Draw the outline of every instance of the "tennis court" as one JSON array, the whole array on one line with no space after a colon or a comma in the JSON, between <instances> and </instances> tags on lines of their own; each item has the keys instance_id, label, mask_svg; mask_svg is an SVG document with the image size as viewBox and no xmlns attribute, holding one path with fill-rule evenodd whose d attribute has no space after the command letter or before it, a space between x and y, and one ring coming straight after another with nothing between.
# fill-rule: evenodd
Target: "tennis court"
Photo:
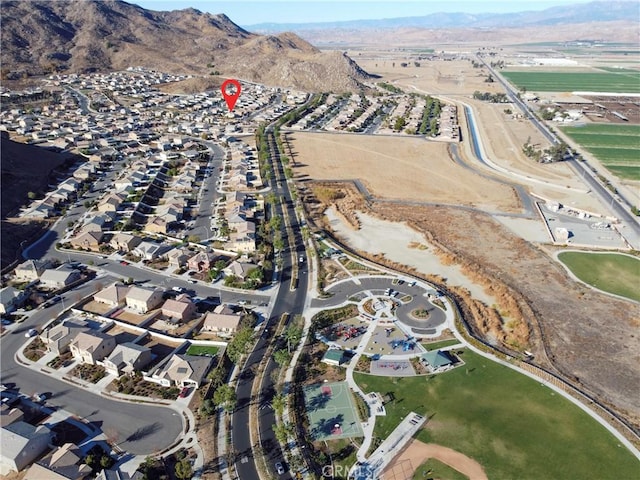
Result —
<instances>
[{"instance_id":1,"label":"tennis court","mask_svg":"<svg viewBox=\"0 0 640 480\"><path fill-rule=\"evenodd\" d=\"M346 382L335 382L333 383L318 383L304 388L305 405L311 428L310 432L313 440L328 440L363 436L363 432L354 403L351 392Z\"/></svg>"}]
</instances>

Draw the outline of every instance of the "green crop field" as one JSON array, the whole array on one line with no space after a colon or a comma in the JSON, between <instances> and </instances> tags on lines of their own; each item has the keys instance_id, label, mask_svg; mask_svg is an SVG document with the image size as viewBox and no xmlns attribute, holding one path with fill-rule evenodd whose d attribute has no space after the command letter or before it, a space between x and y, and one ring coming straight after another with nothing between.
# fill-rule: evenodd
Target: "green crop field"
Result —
<instances>
[{"instance_id":1,"label":"green crop field","mask_svg":"<svg viewBox=\"0 0 640 480\"><path fill-rule=\"evenodd\" d=\"M633 300L640 301L640 259L625 255L614 253L561 252L558 256L559 260L577 277L582 281L601 290L628 298Z\"/></svg>"},{"instance_id":2,"label":"green crop field","mask_svg":"<svg viewBox=\"0 0 640 480\"><path fill-rule=\"evenodd\" d=\"M640 180L640 137L640 125L600 124L589 124L579 127L561 127L562 131L595 156L607 168L613 173L622 178L634 180Z\"/></svg>"},{"instance_id":3,"label":"green crop field","mask_svg":"<svg viewBox=\"0 0 640 480\"><path fill-rule=\"evenodd\" d=\"M466 364L445 373L433 376L384 377L358 373L353 376L364 392L378 392L392 396L392 400L385 404L386 416L376 418L374 435L381 439L386 438L410 411L429 416L429 421L416 437L420 440L449 447L478 461L491 479L579 479L588 478L609 479L634 478L638 471L638 460L610 432L575 405L539 382L466 350L462 355Z\"/></svg>"},{"instance_id":4,"label":"green crop field","mask_svg":"<svg viewBox=\"0 0 640 480\"><path fill-rule=\"evenodd\" d=\"M640 93L640 72L595 72L553 72L531 71L502 71L502 75L518 88L525 88L529 91L543 92L568 91L585 91L631 93Z\"/></svg>"}]
</instances>

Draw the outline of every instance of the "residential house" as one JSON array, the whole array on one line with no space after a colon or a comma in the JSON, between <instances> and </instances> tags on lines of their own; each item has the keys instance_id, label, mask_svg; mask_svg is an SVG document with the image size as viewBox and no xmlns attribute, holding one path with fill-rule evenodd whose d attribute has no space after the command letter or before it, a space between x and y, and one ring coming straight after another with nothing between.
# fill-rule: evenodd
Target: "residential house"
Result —
<instances>
[{"instance_id":1,"label":"residential house","mask_svg":"<svg viewBox=\"0 0 640 480\"><path fill-rule=\"evenodd\" d=\"M144 226L144 230L150 233L156 233L167 234L168 221L163 217L159 216L152 216Z\"/></svg>"},{"instance_id":2,"label":"residential house","mask_svg":"<svg viewBox=\"0 0 640 480\"><path fill-rule=\"evenodd\" d=\"M84 231L70 240L72 246L77 249L81 249L95 251L99 251L100 245L104 237L103 231Z\"/></svg>"},{"instance_id":3,"label":"residential house","mask_svg":"<svg viewBox=\"0 0 640 480\"><path fill-rule=\"evenodd\" d=\"M113 235L112 239L110 240L109 245L116 250L122 252L130 252L143 241L141 238L137 236L122 232L120 232Z\"/></svg>"},{"instance_id":4,"label":"residential house","mask_svg":"<svg viewBox=\"0 0 640 480\"><path fill-rule=\"evenodd\" d=\"M23 421L17 421L1 428L0 441L0 472L5 473L9 471L20 471L39 457L47 450L51 439L51 431L46 426L40 425L36 427Z\"/></svg>"},{"instance_id":5,"label":"residential house","mask_svg":"<svg viewBox=\"0 0 640 480\"><path fill-rule=\"evenodd\" d=\"M40 283L44 288L56 289L63 288L80 279L80 272L66 265L62 265L55 269L48 269L44 271L40 277Z\"/></svg>"},{"instance_id":6,"label":"residential house","mask_svg":"<svg viewBox=\"0 0 640 480\"><path fill-rule=\"evenodd\" d=\"M27 471L23 480L81 480L89 476L93 469L82 462L84 455L76 445L72 443L66 443L41 460L31 466Z\"/></svg>"},{"instance_id":7,"label":"residential house","mask_svg":"<svg viewBox=\"0 0 640 480\"><path fill-rule=\"evenodd\" d=\"M224 274L228 276L234 276L239 278L243 280L246 280L249 271L259 266L255 264L248 262L242 262L237 260L233 262L223 270Z\"/></svg>"},{"instance_id":8,"label":"residential house","mask_svg":"<svg viewBox=\"0 0 640 480\"><path fill-rule=\"evenodd\" d=\"M187 260L187 268L194 271L199 272L207 272L214 268L215 261L219 258L215 253L211 252L199 252Z\"/></svg>"},{"instance_id":9,"label":"residential house","mask_svg":"<svg viewBox=\"0 0 640 480\"><path fill-rule=\"evenodd\" d=\"M97 206L97 210L101 212L109 212L107 211L115 212L119 209L125 198L123 194L117 193L112 193L107 195L99 202Z\"/></svg>"},{"instance_id":10,"label":"residential house","mask_svg":"<svg viewBox=\"0 0 640 480\"><path fill-rule=\"evenodd\" d=\"M25 291L16 289L16 288L9 286L0 289L0 314L5 314L9 313L17 308L21 307L24 302L26 298Z\"/></svg>"},{"instance_id":11,"label":"residential house","mask_svg":"<svg viewBox=\"0 0 640 480\"><path fill-rule=\"evenodd\" d=\"M125 301L127 306L136 312L143 314L159 306L162 302L162 290L142 287L138 286L132 286L127 294Z\"/></svg>"},{"instance_id":12,"label":"residential house","mask_svg":"<svg viewBox=\"0 0 640 480\"><path fill-rule=\"evenodd\" d=\"M14 274L17 281L33 281L38 280L40 276L45 270L49 266L48 262L37 260L28 260L16 266Z\"/></svg>"},{"instance_id":13,"label":"residential house","mask_svg":"<svg viewBox=\"0 0 640 480\"><path fill-rule=\"evenodd\" d=\"M108 373L119 376L125 373L130 374L139 371L148 365L152 359L152 353L150 348L130 342L117 345L111 354L103 362L104 367Z\"/></svg>"},{"instance_id":14,"label":"residential house","mask_svg":"<svg viewBox=\"0 0 640 480\"><path fill-rule=\"evenodd\" d=\"M177 385L178 387L193 386L197 388L202 384L213 360L211 357L203 356L194 356L183 354L174 354L163 366L155 371L151 377L144 378L159 383L165 386Z\"/></svg>"},{"instance_id":15,"label":"residential house","mask_svg":"<svg viewBox=\"0 0 640 480\"><path fill-rule=\"evenodd\" d=\"M75 359L83 363L94 365L99 361L101 361L113 351L116 345L116 339L112 336L101 332L93 331L85 331L77 334L74 340L70 343L69 348Z\"/></svg>"},{"instance_id":16,"label":"residential house","mask_svg":"<svg viewBox=\"0 0 640 480\"><path fill-rule=\"evenodd\" d=\"M191 252L185 249L179 248L175 248L168 252L166 256L169 262L168 269L172 271L176 270L186 265L187 261L189 258Z\"/></svg>"},{"instance_id":17,"label":"residential house","mask_svg":"<svg viewBox=\"0 0 640 480\"><path fill-rule=\"evenodd\" d=\"M63 322L46 329L40 334L40 340L46 345L48 352L54 352L59 355L69 350L69 346L79 333L89 331L90 329L86 321L79 318L71 318L63 321Z\"/></svg>"},{"instance_id":18,"label":"residential house","mask_svg":"<svg viewBox=\"0 0 640 480\"><path fill-rule=\"evenodd\" d=\"M213 332L223 336L226 335L231 335L237 332L242 316L240 312L234 312L228 305L222 304L215 307L214 311L207 314L205 317L202 330L208 332Z\"/></svg>"},{"instance_id":19,"label":"residential house","mask_svg":"<svg viewBox=\"0 0 640 480\"><path fill-rule=\"evenodd\" d=\"M125 472L120 471L120 468L115 470L103 470L97 475L96 480L142 480L146 477L139 471L137 471L132 474Z\"/></svg>"},{"instance_id":20,"label":"residential house","mask_svg":"<svg viewBox=\"0 0 640 480\"><path fill-rule=\"evenodd\" d=\"M94 294L93 299L95 302L106 304L112 307L121 306L125 305L127 296L131 287L120 284L114 284Z\"/></svg>"},{"instance_id":21,"label":"residential house","mask_svg":"<svg viewBox=\"0 0 640 480\"><path fill-rule=\"evenodd\" d=\"M24 412L18 408L12 407L5 403L0 404L0 427L3 427L12 423L24 420Z\"/></svg>"},{"instance_id":22,"label":"residential house","mask_svg":"<svg viewBox=\"0 0 640 480\"><path fill-rule=\"evenodd\" d=\"M189 297L189 296L183 294L174 299L167 299L162 306L162 312L163 316L168 317L171 321L178 322L186 322L193 318L196 312L196 307Z\"/></svg>"},{"instance_id":23,"label":"residential house","mask_svg":"<svg viewBox=\"0 0 640 480\"><path fill-rule=\"evenodd\" d=\"M148 241L142 241L133 249L132 254L145 260L153 260L161 256L162 252L167 250L167 246L160 244Z\"/></svg>"}]
</instances>

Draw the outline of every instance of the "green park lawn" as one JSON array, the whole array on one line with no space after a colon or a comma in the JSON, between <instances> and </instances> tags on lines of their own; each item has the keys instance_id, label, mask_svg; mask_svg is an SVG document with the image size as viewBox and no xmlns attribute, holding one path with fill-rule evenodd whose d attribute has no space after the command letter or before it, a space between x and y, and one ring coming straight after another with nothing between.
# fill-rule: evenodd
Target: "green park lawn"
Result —
<instances>
[{"instance_id":1,"label":"green park lawn","mask_svg":"<svg viewBox=\"0 0 640 480\"><path fill-rule=\"evenodd\" d=\"M392 378L356 373L354 378L365 392L391 393L394 399L385 405L387 415L376 419L374 435L381 439L385 438L411 410L429 417L427 424L417 435L418 439L452 448L478 461L491 479L616 479L637 477L639 464L636 458L603 427L575 405L539 382L469 351L464 351L462 357L466 364L440 375Z\"/></svg>"},{"instance_id":2,"label":"green park lawn","mask_svg":"<svg viewBox=\"0 0 640 480\"><path fill-rule=\"evenodd\" d=\"M431 351L436 350L460 343L458 339L449 339L447 340L443 340L429 343L425 342L421 343L426 350Z\"/></svg>"},{"instance_id":3,"label":"green park lawn","mask_svg":"<svg viewBox=\"0 0 640 480\"><path fill-rule=\"evenodd\" d=\"M628 298L633 300L640 301L640 259L627 255L611 253L565 252L561 252L558 256L559 260L580 280L601 290Z\"/></svg>"},{"instance_id":4,"label":"green park lawn","mask_svg":"<svg viewBox=\"0 0 640 480\"><path fill-rule=\"evenodd\" d=\"M190 355L201 356L207 355L212 356L216 355L219 350L219 347L215 346L191 345L187 350L186 354Z\"/></svg>"}]
</instances>

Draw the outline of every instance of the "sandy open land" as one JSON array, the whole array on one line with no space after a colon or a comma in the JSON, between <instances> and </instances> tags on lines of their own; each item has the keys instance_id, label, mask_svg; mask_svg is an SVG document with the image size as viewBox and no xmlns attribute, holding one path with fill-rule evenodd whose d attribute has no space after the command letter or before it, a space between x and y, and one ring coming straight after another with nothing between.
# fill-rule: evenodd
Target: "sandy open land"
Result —
<instances>
[{"instance_id":1,"label":"sandy open land","mask_svg":"<svg viewBox=\"0 0 640 480\"><path fill-rule=\"evenodd\" d=\"M520 111L511 104L494 104L472 99L473 91L498 93L503 91L497 82L486 83L487 71L472 67L471 60L445 60L422 61L420 67L415 67L411 61L406 69L399 67L401 59L383 58L358 59L365 70L381 75L381 81L391 82L409 92L427 93L457 104L460 109L466 104L472 107L487 157L499 166L516 173L519 177L511 177L503 174L499 175L527 186L531 192L544 198L587 210L596 213L606 213L605 207L590 193L585 185L565 163L540 164L523 156L522 147L528 140L537 148L546 149L550 144L528 120L503 112L508 107L516 114ZM489 172L487 167L475 161L468 141L462 143L465 156L476 167ZM468 137L465 118L460 110L459 117L463 139Z\"/></svg>"},{"instance_id":2,"label":"sandy open land","mask_svg":"<svg viewBox=\"0 0 640 480\"><path fill-rule=\"evenodd\" d=\"M463 454L449 448L434 444L426 444L414 438L392 462L384 471L381 478L385 480L411 480L416 469L423 463L430 458L434 458L467 476L471 480L489 480L483 468L479 463Z\"/></svg>"},{"instance_id":3,"label":"sandy open land","mask_svg":"<svg viewBox=\"0 0 640 480\"><path fill-rule=\"evenodd\" d=\"M424 139L408 137L374 136L299 132L291 135L294 158L297 164L294 171L298 178L310 178L316 180L360 179L373 195L381 198L473 206L491 211L521 212L519 203L513 190L509 187L482 177L455 164L449 157L446 143L425 141Z\"/></svg>"}]
</instances>

